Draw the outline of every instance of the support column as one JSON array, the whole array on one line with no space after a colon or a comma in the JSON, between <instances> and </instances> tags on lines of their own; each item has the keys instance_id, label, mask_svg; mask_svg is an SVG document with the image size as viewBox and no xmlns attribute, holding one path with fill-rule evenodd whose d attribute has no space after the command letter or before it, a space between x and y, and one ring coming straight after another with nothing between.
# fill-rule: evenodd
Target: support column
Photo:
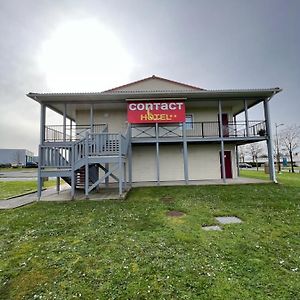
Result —
<instances>
[{"instance_id":1,"label":"support column","mask_svg":"<svg viewBox=\"0 0 300 300\"><path fill-rule=\"evenodd\" d=\"M249 137L249 127L248 112L248 104L246 99L244 99L244 108L245 114L246 130L246 137Z\"/></svg>"},{"instance_id":2,"label":"support column","mask_svg":"<svg viewBox=\"0 0 300 300\"><path fill-rule=\"evenodd\" d=\"M66 141L66 119L67 105L68 104L64 103L63 116L63 141Z\"/></svg>"},{"instance_id":3,"label":"support column","mask_svg":"<svg viewBox=\"0 0 300 300\"><path fill-rule=\"evenodd\" d=\"M71 199L74 200L75 198L75 192L76 182L75 175L75 171L72 171L71 178Z\"/></svg>"},{"instance_id":4,"label":"support column","mask_svg":"<svg viewBox=\"0 0 300 300\"><path fill-rule=\"evenodd\" d=\"M43 184L43 180L41 176L41 170L42 156L41 145L39 145L39 149L38 154L39 158L38 163L38 169L37 186L37 194L38 200L40 200L42 191Z\"/></svg>"},{"instance_id":5,"label":"support column","mask_svg":"<svg viewBox=\"0 0 300 300\"><path fill-rule=\"evenodd\" d=\"M90 130L92 134L94 131L94 106L92 103L90 106Z\"/></svg>"},{"instance_id":6,"label":"support column","mask_svg":"<svg viewBox=\"0 0 300 300\"><path fill-rule=\"evenodd\" d=\"M124 178L124 189L126 192L127 188L127 173L126 162L124 162L124 176L123 174Z\"/></svg>"},{"instance_id":7,"label":"support column","mask_svg":"<svg viewBox=\"0 0 300 300\"><path fill-rule=\"evenodd\" d=\"M88 135L87 131L85 137L86 137L85 144L85 196L87 200L89 196L88 197L89 191L88 193L89 183L89 169L88 152Z\"/></svg>"},{"instance_id":8,"label":"support column","mask_svg":"<svg viewBox=\"0 0 300 300\"><path fill-rule=\"evenodd\" d=\"M159 146L159 130L158 132L159 128L158 123L155 123L155 127L156 141L156 163L157 179L157 185L160 185L160 163Z\"/></svg>"},{"instance_id":9,"label":"support column","mask_svg":"<svg viewBox=\"0 0 300 300\"><path fill-rule=\"evenodd\" d=\"M183 122L182 127L183 145L183 149L184 167L184 173L185 183L188 184L189 182L188 165L188 150L187 146L186 131L186 122Z\"/></svg>"},{"instance_id":10,"label":"support column","mask_svg":"<svg viewBox=\"0 0 300 300\"><path fill-rule=\"evenodd\" d=\"M130 187L132 187L132 139L131 141L132 137L132 133L131 124L129 124L129 141L128 158L128 176Z\"/></svg>"},{"instance_id":11,"label":"support column","mask_svg":"<svg viewBox=\"0 0 300 300\"><path fill-rule=\"evenodd\" d=\"M239 163L239 158L238 145L235 146L236 150L236 162L237 172L237 176L240 176Z\"/></svg>"},{"instance_id":12,"label":"support column","mask_svg":"<svg viewBox=\"0 0 300 300\"><path fill-rule=\"evenodd\" d=\"M272 137L271 124L269 108L269 102L268 100L264 100L264 112L266 124L267 138L268 158L269 166L269 170L270 180L276 183L277 183L275 170L273 152L273 144Z\"/></svg>"},{"instance_id":13,"label":"support column","mask_svg":"<svg viewBox=\"0 0 300 300\"><path fill-rule=\"evenodd\" d=\"M75 198L76 179L75 176L75 148L74 143L72 147L71 158L72 163L71 167L72 165L71 176L71 199L74 200Z\"/></svg>"},{"instance_id":14,"label":"support column","mask_svg":"<svg viewBox=\"0 0 300 300\"><path fill-rule=\"evenodd\" d=\"M109 177L108 175L105 179L105 185L107 189L109 186ZM109 163L105 163L105 169L106 169L105 173L106 175L109 171Z\"/></svg>"},{"instance_id":15,"label":"support column","mask_svg":"<svg viewBox=\"0 0 300 300\"><path fill-rule=\"evenodd\" d=\"M123 191L123 167L122 158L121 147L119 147L119 159L118 163L119 167L119 196L121 196ZM119 143L121 146L121 134L119 134Z\"/></svg>"},{"instance_id":16,"label":"support column","mask_svg":"<svg viewBox=\"0 0 300 300\"><path fill-rule=\"evenodd\" d=\"M45 104L41 104L40 121L40 144L42 145L44 143L45 139L45 131L46 115L46 106Z\"/></svg>"},{"instance_id":17,"label":"support column","mask_svg":"<svg viewBox=\"0 0 300 300\"><path fill-rule=\"evenodd\" d=\"M56 177L56 189L58 195L60 191L60 177Z\"/></svg>"},{"instance_id":18,"label":"support column","mask_svg":"<svg viewBox=\"0 0 300 300\"><path fill-rule=\"evenodd\" d=\"M219 128L221 143L221 170L223 182L226 183L226 178L225 165L225 161L224 157L225 153L224 148L223 128L222 113L222 104L220 100L218 100L219 116Z\"/></svg>"},{"instance_id":19,"label":"support column","mask_svg":"<svg viewBox=\"0 0 300 300\"><path fill-rule=\"evenodd\" d=\"M38 154L39 154L38 169L38 179L37 183L38 193L37 191L38 200L40 200L42 191L43 181L42 177L41 176L41 167L43 160L43 156L42 158L43 153L41 147L43 144L45 140L45 133L46 113L46 105L42 103L41 102L40 121L40 142Z\"/></svg>"}]
</instances>

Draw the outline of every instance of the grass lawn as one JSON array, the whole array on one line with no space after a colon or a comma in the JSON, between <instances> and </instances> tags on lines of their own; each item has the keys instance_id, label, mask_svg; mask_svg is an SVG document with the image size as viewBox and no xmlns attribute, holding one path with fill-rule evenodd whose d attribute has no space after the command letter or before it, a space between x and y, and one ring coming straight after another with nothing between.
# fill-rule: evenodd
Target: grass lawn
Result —
<instances>
[{"instance_id":1,"label":"grass lawn","mask_svg":"<svg viewBox=\"0 0 300 300\"><path fill-rule=\"evenodd\" d=\"M21 194L29 192L33 192L37 190L37 182L35 181L0 181L0 200L2 200ZM55 185L56 181L54 180L44 181L44 187L50 187Z\"/></svg>"},{"instance_id":2,"label":"grass lawn","mask_svg":"<svg viewBox=\"0 0 300 300\"><path fill-rule=\"evenodd\" d=\"M0 299L195 299L300 299L300 215L299 211L300 185L292 178L282 179L282 185L268 184L230 186L151 187L133 189L125 201L106 201L98 202L78 201L66 203L39 203L8 211L0 211ZM201 224L217 224L213 216L234 215L240 217L244 222L240 224L225 225L221 232L208 232L201 229ZM186 213L184 217L174 218L166 216L167 210L178 210ZM160 201L163 196L170 196L174 201Z\"/></svg>"},{"instance_id":3,"label":"grass lawn","mask_svg":"<svg viewBox=\"0 0 300 300\"><path fill-rule=\"evenodd\" d=\"M291 173L283 172L279 174L277 173L276 172L276 177L278 181L279 184L283 184L286 186L300 187L300 173ZM264 171L247 170L243 169L241 170L240 171L240 176L245 177L261 179L269 179L269 174L265 174Z\"/></svg>"},{"instance_id":4,"label":"grass lawn","mask_svg":"<svg viewBox=\"0 0 300 300\"><path fill-rule=\"evenodd\" d=\"M0 173L3 172L16 172L24 170L24 168L18 167L16 168L0 168Z\"/></svg>"}]
</instances>

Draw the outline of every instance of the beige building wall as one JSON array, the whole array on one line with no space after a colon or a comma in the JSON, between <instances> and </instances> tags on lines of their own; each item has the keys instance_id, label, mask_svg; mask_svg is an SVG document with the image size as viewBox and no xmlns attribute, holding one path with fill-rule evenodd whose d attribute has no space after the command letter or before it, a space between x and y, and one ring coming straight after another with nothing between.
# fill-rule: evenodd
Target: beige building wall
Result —
<instances>
[{"instance_id":1,"label":"beige building wall","mask_svg":"<svg viewBox=\"0 0 300 300\"><path fill-rule=\"evenodd\" d=\"M157 176L156 165L156 146L154 145L133 145L132 152L132 178L133 182L152 181L156 181Z\"/></svg>"},{"instance_id":2,"label":"beige building wall","mask_svg":"<svg viewBox=\"0 0 300 300\"><path fill-rule=\"evenodd\" d=\"M219 179L221 178L220 158L219 154L221 150L220 144L204 144L200 145L192 144L188 144L188 156L189 176L189 180ZM231 151L231 165L233 179L237 177L235 148L234 145L225 145L225 151Z\"/></svg>"},{"instance_id":3,"label":"beige building wall","mask_svg":"<svg viewBox=\"0 0 300 300\"><path fill-rule=\"evenodd\" d=\"M108 124L109 132L113 133L124 132L127 126L127 112L124 110L94 110L94 123L97 124L101 124L103 123ZM90 124L90 111L84 110L80 110L76 112L76 123L79 125L85 125Z\"/></svg>"},{"instance_id":4,"label":"beige building wall","mask_svg":"<svg viewBox=\"0 0 300 300\"><path fill-rule=\"evenodd\" d=\"M188 143L188 158L189 180L221 179L220 159L219 161L220 145L218 144L194 144ZM184 180L184 168L182 144L174 144L172 145L160 145L159 154L160 152L160 181L169 181ZM157 181L156 158L156 145L146 145L140 146L134 145L133 150L133 182L146 181ZM233 178L237 177L235 148L234 145L225 145L225 151L231 151L232 172Z\"/></svg>"},{"instance_id":5,"label":"beige building wall","mask_svg":"<svg viewBox=\"0 0 300 300\"><path fill-rule=\"evenodd\" d=\"M146 181L157 181L156 149L156 145L134 145L133 148L132 166L133 182ZM159 149L160 159L160 181L184 180L183 156L181 144L177 144L173 145L160 145Z\"/></svg>"},{"instance_id":6,"label":"beige building wall","mask_svg":"<svg viewBox=\"0 0 300 300\"><path fill-rule=\"evenodd\" d=\"M159 149L160 157L160 179L161 181L184 180L184 170L183 153L183 149L182 144L167 145L161 144L160 145Z\"/></svg>"},{"instance_id":7,"label":"beige building wall","mask_svg":"<svg viewBox=\"0 0 300 300\"><path fill-rule=\"evenodd\" d=\"M191 107L190 109L188 105L186 105L186 114L188 115L192 115L193 117L193 121L196 122L206 122L213 121L217 122L218 120L218 108L207 108L203 107L195 108ZM228 115L228 120L231 121L233 120L233 116L232 109L227 107L223 107L223 113L227 113Z\"/></svg>"}]
</instances>

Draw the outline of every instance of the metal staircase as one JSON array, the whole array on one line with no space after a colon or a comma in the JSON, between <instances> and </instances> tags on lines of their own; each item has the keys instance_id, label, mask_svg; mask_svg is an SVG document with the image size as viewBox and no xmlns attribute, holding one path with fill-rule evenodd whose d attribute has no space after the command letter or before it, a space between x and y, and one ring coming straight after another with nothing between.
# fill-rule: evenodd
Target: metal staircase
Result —
<instances>
[{"instance_id":1,"label":"metal staircase","mask_svg":"<svg viewBox=\"0 0 300 300\"><path fill-rule=\"evenodd\" d=\"M126 187L126 167L128 154L130 143L129 127L124 134L103 132L99 133L86 132L85 137L77 141L53 142L44 142L39 148L39 155L40 159L39 170L39 199L41 194L41 185L43 177L54 177L61 178L71 186L72 199L75 195L75 189L84 189L86 198L88 198L90 192L95 189L99 189L101 184L105 184L107 187L110 177L118 183L120 196ZM100 169L105 174L100 177Z\"/></svg>"}]
</instances>

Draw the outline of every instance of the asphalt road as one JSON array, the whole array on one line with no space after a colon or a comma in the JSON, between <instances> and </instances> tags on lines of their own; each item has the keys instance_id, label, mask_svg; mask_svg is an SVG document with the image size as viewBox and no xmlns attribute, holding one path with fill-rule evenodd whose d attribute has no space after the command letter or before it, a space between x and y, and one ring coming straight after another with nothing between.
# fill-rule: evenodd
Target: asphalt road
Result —
<instances>
[{"instance_id":1,"label":"asphalt road","mask_svg":"<svg viewBox=\"0 0 300 300\"><path fill-rule=\"evenodd\" d=\"M25 181L36 180L37 178L37 169L21 169L23 170L9 171L0 171L0 181Z\"/></svg>"}]
</instances>

